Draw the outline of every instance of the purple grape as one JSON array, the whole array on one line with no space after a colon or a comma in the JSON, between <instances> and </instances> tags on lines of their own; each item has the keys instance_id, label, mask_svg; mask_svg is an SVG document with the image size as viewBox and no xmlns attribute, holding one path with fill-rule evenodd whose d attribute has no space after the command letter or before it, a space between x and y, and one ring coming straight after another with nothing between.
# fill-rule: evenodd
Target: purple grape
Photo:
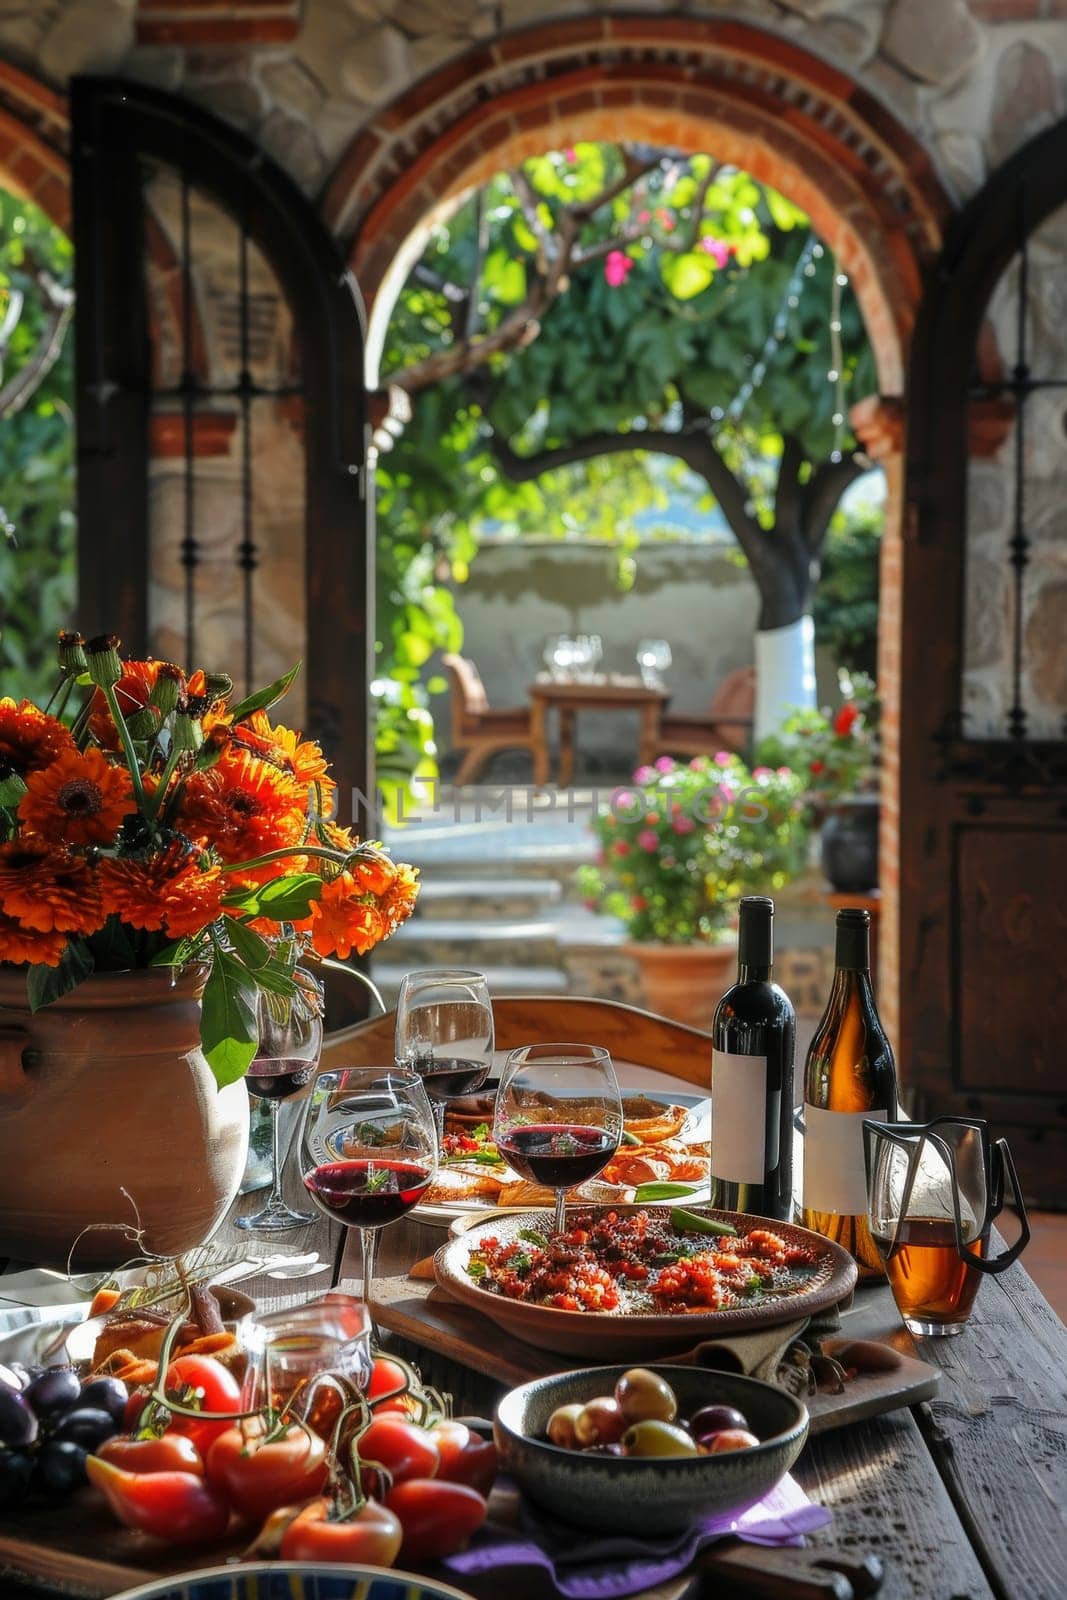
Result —
<instances>
[{"instance_id":1,"label":"purple grape","mask_svg":"<svg viewBox=\"0 0 1067 1600\"><path fill-rule=\"evenodd\" d=\"M0 1507L17 1505L25 1495L33 1469L33 1459L24 1451L5 1449L0 1451Z\"/></svg>"},{"instance_id":2,"label":"purple grape","mask_svg":"<svg viewBox=\"0 0 1067 1600\"><path fill-rule=\"evenodd\" d=\"M37 1457L36 1476L41 1486L57 1495L65 1495L86 1483L85 1461L87 1452L84 1447L70 1440L52 1439L43 1445Z\"/></svg>"},{"instance_id":3,"label":"purple grape","mask_svg":"<svg viewBox=\"0 0 1067 1600\"><path fill-rule=\"evenodd\" d=\"M53 1437L57 1440L71 1441L91 1451L117 1431L116 1422L110 1412L98 1408L80 1407L67 1411L54 1428Z\"/></svg>"},{"instance_id":4,"label":"purple grape","mask_svg":"<svg viewBox=\"0 0 1067 1600\"><path fill-rule=\"evenodd\" d=\"M0 1390L0 1444L17 1449L33 1444L38 1434L38 1420L30 1406L22 1395L5 1388Z\"/></svg>"},{"instance_id":5,"label":"purple grape","mask_svg":"<svg viewBox=\"0 0 1067 1600\"><path fill-rule=\"evenodd\" d=\"M116 1423L122 1423L128 1398L127 1386L121 1380L106 1376L88 1379L82 1386L79 1401L79 1407L93 1408L109 1412Z\"/></svg>"},{"instance_id":6,"label":"purple grape","mask_svg":"<svg viewBox=\"0 0 1067 1600\"><path fill-rule=\"evenodd\" d=\"M81 1387L78 1377L70 1368L53 1368L45 1371L33 1380L25 1391L25 1397L37 1416L43 1419L68 1410L80 1400Z\"/></svg>"}]
</instances>

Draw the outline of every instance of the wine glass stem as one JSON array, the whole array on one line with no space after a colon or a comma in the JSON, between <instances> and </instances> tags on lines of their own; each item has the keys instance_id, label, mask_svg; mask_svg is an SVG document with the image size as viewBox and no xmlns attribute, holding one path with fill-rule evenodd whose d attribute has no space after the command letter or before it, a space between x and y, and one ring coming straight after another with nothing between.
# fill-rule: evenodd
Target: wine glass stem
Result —
<instances>
[{"instance_id":1,"label":"wine glass stem","mask_svg":"<svg viewBox=\"0 0 1067 1600\"><path fill-rule=\"evenodd\" d=\"M282 1155L280 1143L279 1113L280 1105L278 1101L271 1100L268 1103L272 1129L272 1183L266 1209L273 1211L281 1208L285 1205L282 1193Z\"/></svg>"},{"instance_id":2,"label":"wine glass stem","mask_svg":"<svg viewBox=\"0 0 1067 1600\"><path fill-rule=\"evenodd\" d=\"M439 1155L443 1155L443 1142L445 1131L445 1123L447 1104L443 1101L433 1101L432 1104Z\"/></svg>"},{"instance_id":3,"label":"wine glass stem","mask_svg":"<svg viewBox=\"0 0 1067 1600\"><path fill-rule=\"evenodd\" d=\"M377 1229L368 1227L359 1227L362 1256L362 1299L373 1325L370 1309L377 1239Z\"/></svg>"},{"instance_id":4,"label":"wine glass stem","mask_svg":"<svg viewBox=\"0 0 1067 1600\"><path fill-rule=\"evenodd\" d=\"M566 1193L566 1189L560 1188L556 1190L555 1201L554 1232L561 1233L565 1231Z\"/></svg>"}]
</instances>

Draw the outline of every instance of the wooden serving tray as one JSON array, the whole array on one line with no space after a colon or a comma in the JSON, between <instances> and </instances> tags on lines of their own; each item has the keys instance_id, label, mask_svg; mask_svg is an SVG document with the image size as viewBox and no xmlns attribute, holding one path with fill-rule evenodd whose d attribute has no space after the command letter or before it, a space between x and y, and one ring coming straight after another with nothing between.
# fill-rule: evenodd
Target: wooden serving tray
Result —
<instances>
[{"instance_id":1,"label":"wooden serving tray","mask_svg":"<svg viewBox=\"0 0 1067 1600\"><path fill-rule=\"evenodd\" d=\"M486 1410L485 1378L510 1387L581 1364L596 1365L598 1358L593 1350L580 1364L575 1358L536 1348L503 1333L472 1308L455 1301L433 1282L405 1275L381 1278L375 1283L373 1311L376 1324L416 1347L470 1371L473 1380L467 1389L453 1372L428 1370L426 1360L420 1361L428 1381L453 1387L459 1411ZM813 1434L930 1399L938 1389L939 1371L914 1356L912 1342L893 1312L891 1298L877 1291L858 1291L854 1308L844 1313L841 1338L879 1338L895 1347L902 1363L895 1371L861 1374L848 1382L842 1394L820 1390L806 1399Z\"/></svg>"}]
</instances>

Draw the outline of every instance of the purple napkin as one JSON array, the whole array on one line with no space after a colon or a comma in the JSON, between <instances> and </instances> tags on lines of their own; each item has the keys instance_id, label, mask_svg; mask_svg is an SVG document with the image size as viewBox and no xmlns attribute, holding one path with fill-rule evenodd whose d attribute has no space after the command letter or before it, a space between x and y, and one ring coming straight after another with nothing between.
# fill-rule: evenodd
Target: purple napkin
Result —
<instances>
[{"instance_id":1,"label":"purple napkin","mask_svg":"<svg viewBox=\"0 0 1067 1600\"><path fill-rule=\"evenodd\" d=\"M541 1566L550 1573L558 1593L568 1600L615 1600L675 1577L689 1566L702 1546L731 1535L762 1545L803 1545L805 1534L829 1523L831 1512L813 1503L789 1474L761 1502L738 1514L714 1514L701 1519L683 1534L644 1539L621 1536L590 1537L577 1530L568 1530L532 1512L523 1501L523 1527L518 1530L490 1522L467 1548L442 1563L457 1574L473 1574L509 1566Z\"/></svg>"}]
</instances>

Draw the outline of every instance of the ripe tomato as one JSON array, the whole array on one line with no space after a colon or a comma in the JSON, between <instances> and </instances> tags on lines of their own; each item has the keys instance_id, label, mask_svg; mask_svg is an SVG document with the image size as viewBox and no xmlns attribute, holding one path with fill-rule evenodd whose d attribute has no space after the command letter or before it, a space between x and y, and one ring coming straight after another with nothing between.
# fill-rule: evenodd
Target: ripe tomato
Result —
<instances>
[{"instance_id":1,"label":"ripe tomato","mask_svg":"<svg viewBox=\"0 0 1067 1600\"><path fill-rule=\"evenodd\" d=\"M241 1390L232 1373L219 1362L208 1356L188 1355L177 1358L167 1369L164 1392L204 1412L227 1412L227 1420L208 1421L175 1415L168 1430L190 1437L205 1460L213 1442L232 1425L229 1418L240 1410Z\"/></svg>"},{"instance_id":2,"label":"ripe tomato","mask_svg":"<svg viewBox=\"0 0 1067 1600\"><path fill-rule=\"evenodd\" d=\"M112 1509L121 1522L172 1544L200 1544L218 1539L226 1532L230 1519L230 1507L220 1492L202 1478L187 1472L131 1473L91 1455L86 1458L85 1467L90 1481L104 1493Z\"/></svg>"},{"instance_id":3,"label":"ripe tomato","mask_svg":"<svg viewBox=\"0 0 1067 1600\"><path fill-rule=\"evenodd\" d=\"M402 1556L405 1562L440 1559L457 1551L484 1522L487 1514L487 1502L477 1491L466 1485L435 1479L412 1479L396 1484L386 1497L386 1505L400 1520L403 1530Z\"/></svg>"},{"instance_id":4,"label":"ripe tomato","mask_svg":"<svg viewBox=\"0 0 1067 1600\"><path fill-rule=\"evenodd\" d=\"M138 1438L125 1435L115 1435L99 1446L96 1453L100 1459L130 1472L139 1473L174 1471L190 1473L200 1477L204 1476L204 1463L192 1440L186 1436L172 1431L157 1438Z\"/></svg>"},{"instance_id":5,"label":"ripe tomato","mask_svg":"<svg viewBox=\"0 0 1067 1600\"><path fill-rule=\"evenodd\" d=\"M130 1434L136 1432L140 1424L141 1416L149 1396L149 1391L147 1387L141 1386L130 1391L123 1414L122 1423L123 1432Z\"/></svg>"},{"instance_id":6,"label":"ripe tomato","mask_svg":"<svg viewBox=\"0 0 1067 1600\"><path fill-rule=\"evenodd\" d=\"M375 1412L397 1411L407 1415L414 1410L414 1404L402 1392L408 1382L407 1374L399 1364L386 1357L379 1356L374 1359L372 1373L366 1393L367 1400Z\"/></svg>"},{"instance_id":7,"label":"ripe tomato","mask_svg":"<svg viewBox=\"0 0 1067 1600\"><path fill-rule=\"evenodd\" d=\"M362 1469L361 1482L365 1493L413 1478L432 1478L438 1470L439 1459L438 1450L429 1433L398 1416L386 1414L374 1417L357 1442ZM385 1485L379 1486L377 1468L382 1468L388 1476Z\"/></svg>"},{"instance_id":8,"label":"ripe tomato","mask_svg":"<svg viewBox=\"0 0 1067 1600\"><path fill-rule=\"evenodd\" d=\"M403 1535L401 1524L396 1515L376 1501L368 1500L355 1514L343 1521L330 1520L331 1502L321 1497L304 1508L289 1524L282 1536L280 1552L282 1560L338 1562L391 1567L399 1552Z\"/></svg>"},{"instance_id":9,"label":"ripe tomato","mask_svg":"<svg viewBox=\"0 0 1067 1600\"><path fill-rule=\"evenodd\" d=\"M231 1426L213 1442L206 1461L208 1479L225 1492L234 1508L249 1519L261 1519L282 1506L299 1502L320 1493L327 1482L327 1446L319 1436L294 1424L275 1436L266 1436L266 1426L258 1419L250 1419L243 1426Z\"/></svg>"},{"instance_id":10,"label":"ripe tomato","mask_svg":"<svg viewBox=\"0 0 1067 1600\"><path fill-rule=\"evenodd\" d=\"M429 1435L437 1448L441 1462L435 1476L441 1479L470 1486L484 1496L488 1495L497 1474L497 1452L494 1442L482 1438L463 1423L452 1419L438 1421L430 1430Z\"/></svg>"}]
</instances>

